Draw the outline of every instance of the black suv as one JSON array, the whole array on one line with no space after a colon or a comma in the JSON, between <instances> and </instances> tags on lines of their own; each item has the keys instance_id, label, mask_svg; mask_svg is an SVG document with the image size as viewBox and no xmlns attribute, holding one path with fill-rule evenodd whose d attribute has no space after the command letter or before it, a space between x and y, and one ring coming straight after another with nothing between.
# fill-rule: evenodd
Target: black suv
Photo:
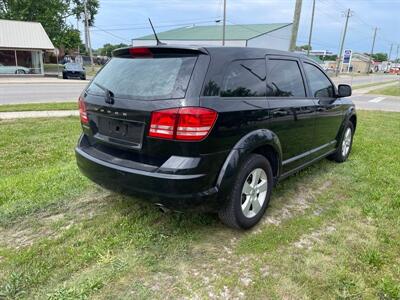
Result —
<instances>
[{"instance_id":1,"label":"black suv","mask_svg":"<svg viewBox=\"0 0 400 300\"><path fill-rule=\"evenodd\" d=\"M83 132L76 150L78 166L85 175L105 188L130 195L142 195L157 204L177 210L191 207L216 211L225 224L238 228L249 228L257 223L265 212L274 184L280 180L322 158L327 157L339 162L345 161L350 153L356 122L355 106L346 97L351 95L351 87L339 84L338 90L321 68L313 61L304 56L286 52L255 48L155 46L117 49L113 57L96 76L79 99L80 116Z\"/></svg>"}]
</instances>

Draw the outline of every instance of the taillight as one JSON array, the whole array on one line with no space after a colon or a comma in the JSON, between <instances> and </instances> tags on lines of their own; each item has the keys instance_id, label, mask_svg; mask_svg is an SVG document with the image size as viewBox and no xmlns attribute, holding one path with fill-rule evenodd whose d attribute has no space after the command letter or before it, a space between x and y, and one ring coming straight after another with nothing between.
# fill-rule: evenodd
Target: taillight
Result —
<instances>
[{"instance_id":1,"label":"taillight","mask_svg":"<svg viewBox=\"0 0 400 300\"><path fill-rule=\"evenodd\" d=\"M177 117L179 109L167 109L165 110L152 112L150 125L149 136L170 139L174 138L175 129L176 125Z\"/></svg>"},{"instance_id":2,"label":"taillight","mask_svg":"<svg viewBox=\"0 0 400 300\"><path fill-rule=\"evenodd\" d=\"M185 107L183 108L167 109L153 112L151 116L151 121L150 125L149 136L152 137L178 140L195 141L199 141L205 138L210 132L217 118L217 112L211 109L195 107Z\"/></svg>"},{"instance_id":3,"label":"taillight","mask_svg":"<svg viewBox=\"0 0 400 300\"><path fill-rule=\"evenodd\" d=\"M82 97L79 97L78 104L79 102L79 109L80 119L83 124L88 124L89 122L88 116L87 115L86 106Z\"/></svg>"}]
</instances>

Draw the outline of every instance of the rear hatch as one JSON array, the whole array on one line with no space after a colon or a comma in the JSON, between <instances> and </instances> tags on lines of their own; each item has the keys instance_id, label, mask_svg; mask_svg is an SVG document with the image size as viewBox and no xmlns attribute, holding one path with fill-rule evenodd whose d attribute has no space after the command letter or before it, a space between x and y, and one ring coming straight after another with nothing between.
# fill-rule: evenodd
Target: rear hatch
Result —
<instances>
[{"instance_id":1,"label":"rear hatch","mask_svg":"<svg viewBox=\"0 0 400 300\"><path fill-rule=\"evenodd\" d=\"M85 107L88 119L88 123L83 122L83 128L91 146L103 152L126 159L138 161L143 163L160 165L171 155L177 155L188 151L186 146L178 142L159 139L149 137L149 125L152 112L165 109L187 106L198 106L199 100L198 83L193 83L191 79L196 68L196 64L200 56L206 56L204 50L188 48L171 48L165 47L141 48L126 48L117 50L112 58L95 77L87 89L81 101Z\"/></svg>"}]
</instances>

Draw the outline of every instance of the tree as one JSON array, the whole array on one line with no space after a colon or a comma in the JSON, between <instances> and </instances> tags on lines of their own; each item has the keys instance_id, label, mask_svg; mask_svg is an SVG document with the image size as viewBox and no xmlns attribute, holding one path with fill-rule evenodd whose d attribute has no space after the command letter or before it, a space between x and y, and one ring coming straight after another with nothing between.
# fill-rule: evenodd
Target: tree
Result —
<instances>
[{"instance_id":1,"label":"tree","mask_svg":"<svg viewBox=\"0 0 400 300\"><path fill-rule=\"evenodd\" d=\"M373 60L378 61L387 61L388 59L388 55L385 53L374 53L376 54L372 54L372 56Z\"/></svg>"},{"instance_id":2,"label":"tree","mask_svg":"<svg viewBox=\"0 0 400 300\"><path fill-rule=\"evenodd\" d=\"M25 21L35 21L41 23L55 46L59 48L64 47L68 49L76 48L81 44L79 35L66 21L68 17L74 16L79 19L83 11L83 0L0 0L0 19L5 19ZM97 13L99 5L98 0L88 0L88 10L91 17L90 21L92 25L94 22L94 18Z\"/></svg>"},{"instance_id":3,"label":"tree","mask_svg":"<svg viewBox=\"0 0 400 300\"><path fill-rule=\"evenodd\" d=\"M103 56L111 56L112 51L119 48L128 47L128 45L123 43L119 44L113 45L109 43L105 44L104 44L102 48L98 49L98 52Z\"/></svg>"},{"instance_id":4,"label":"tree","mask_svg":"<svg viewBox=\"0 0 400 300\"><path fill-rule=\"evenodd\" d=\"M307 45L302 45L300 46L296 46L296 51L300 51L305 50L306 52L309 48L310 52L312 49L312 47Z\"/></svg>"},{"instance_id":5,"label":"tree","mask_svg":"<svg viewBox=\"0 0 400 300\"><path fill-rule=\"evenodd\" d=\"M324 61L336 61L337 57L337 55L320 55L319 58Z\"/></svg>"}]
</instances>

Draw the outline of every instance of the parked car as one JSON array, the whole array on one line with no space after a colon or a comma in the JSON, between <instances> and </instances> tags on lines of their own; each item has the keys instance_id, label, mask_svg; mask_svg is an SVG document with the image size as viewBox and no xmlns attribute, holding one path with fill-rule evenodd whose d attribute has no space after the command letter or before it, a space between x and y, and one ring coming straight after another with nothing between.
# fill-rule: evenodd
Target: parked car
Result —
<instances>
[{"instance_id":1,"label":"parked car","mask_svg":"<svg viewBox=\"0 0 400 300\"><path fill-rule=\"evenodd\" d=\"M6 66L0 63L0 74L28 74L30 73L30 69L22 66Z\"/></svg>"},{"instance_id":2,"label":"parked car","mask_svg":"<svg viewBox=\"0 0 400 300\"><path fill-rule=\"evenodd\" d=\"M63 79L75 78L79 78L83 80L86 80L86 73L85 69L81 64L77 63L67 63L64 65L63 74Z\"/></svg>"},{"instance_id":3,"label":"parked car","mask_svg":"<svg viewBox=\"0 0 400 300\"><path fill-rule=\"evenodd\" d=\"M354 105L347 97L351 95L351 86L339 85L338 90L317 63L306 57L287 52L252 48L218 47L185 47L157 46L147 48L140 47L119 49L114 52L114 56L97 75L79 99L80 117L83 130L76 149L77 164L82 172L93 181L108 189L131 195L144 195L156 204L178 210L189 208L217 211L223 223L236 228L250 228L260 220L266 209L274 186L277 182L325 157L343 163L350 154L357 119Z\"/></svg>"}]
</instances>

